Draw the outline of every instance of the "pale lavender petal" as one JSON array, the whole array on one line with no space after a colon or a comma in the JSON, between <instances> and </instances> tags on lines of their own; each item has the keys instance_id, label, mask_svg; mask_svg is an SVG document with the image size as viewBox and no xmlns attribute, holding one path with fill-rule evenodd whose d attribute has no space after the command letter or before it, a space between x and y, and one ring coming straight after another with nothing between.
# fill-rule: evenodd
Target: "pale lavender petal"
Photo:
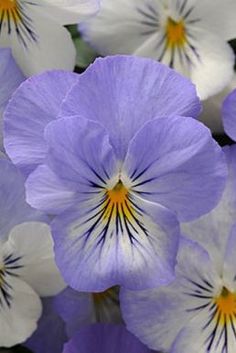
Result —
<instances>
[{"instance_id":1,"label":"pale lavender petal","mask_svg":"<svg viewBox=\"0 0 236 353\"><path fill-rule=\"evenodd\" d=\"M60 115L63 116L76 115L80 115L88 119L95 120L101 123L108 131L111 142L119 158L123 158L125 154L130 140L141 126L146 122L156 117L160 117L173 115L190 116L196 118L200 111L200 103L193 85L185 78L169 68L155 61L148 59L129 56L114 56L103 59L97 59L94 64L89 67L84 74L80 76L77 83L69 93L63 103Z\"/></svg>"},{"instance_id":2,"label":"pale lavender petal","mask_svg":"<svg viewBox=\"0 0 236 353\"><path fill-rule=\"evenodd\" d=\"M210 131L202 124L195 120L190 118L180 117L167 117L169 118L155 119L147 123L136 135L130 142L123 168L124 172L127 173L132 182L132 190L147 199L161 204L176 212L181 221L188 221L208 212L218 203L224 189L227 175L227 168L223 152L216 142L212 139Z\"/></svg>"},{"instance_id":3,"label":"pale lavender petal","mask_svg":"<svg viewBox=\"0 0 236 353\"><path fill-rule=\"evenodd\" d=\"M230 93L225 99L222 106L222 113L223 123L225 131L229 137L231 137L235 142L236 140L236 89Z\"/></svg>"},{"instance_id":4,"label":"pale lavender petal","mask_svg":"<svg viewBox=\"0 0 236 353\"><path fill-rule=\"evenodd\" d=\"M4 115L5 119L4 128L4 144L6 151L14 163L26 174L33 170L36 166L44 161L45 155L47 148L44 139L44 129L46 125L57 117L62 101L70 88L77 80L77 74L64 71L51 71L30 78L23 83L16 91L7 107Z\"/></svg>"}]
</instances>

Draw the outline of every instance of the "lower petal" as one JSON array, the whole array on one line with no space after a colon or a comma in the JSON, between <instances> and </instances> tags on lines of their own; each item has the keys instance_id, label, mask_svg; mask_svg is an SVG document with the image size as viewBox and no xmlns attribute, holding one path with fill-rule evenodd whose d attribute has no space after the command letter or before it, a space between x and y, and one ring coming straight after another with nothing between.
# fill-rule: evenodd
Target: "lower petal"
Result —
<instances>
[{"instance_id":1,"label":"lower petal","mask_svg":"<svg viewBox=\"0 0 236 353\"><path fill-rule=\"evenodd\" d=\"M82 204L57 216L53 223L52 228L55 244L56 261L66 281L72 288L82 291L101 291L118 284L131 289L144 289L169 283L173 278L173 274L179 234L178 223L174 215L168 210L161 206L133 197L129 206L130 210L126 209L122 211L114 209L110 212L107 208L105 212L102 199L93 200L88 204Z\"/></svg>"}]
</instances>

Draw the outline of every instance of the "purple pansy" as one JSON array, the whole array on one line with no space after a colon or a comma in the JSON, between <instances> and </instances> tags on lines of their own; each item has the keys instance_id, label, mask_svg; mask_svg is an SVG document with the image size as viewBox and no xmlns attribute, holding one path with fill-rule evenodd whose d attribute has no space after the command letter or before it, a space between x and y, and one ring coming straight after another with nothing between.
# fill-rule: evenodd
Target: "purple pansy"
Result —
<instances>
[{"instance_id":1,"label":"purple pansy","mask_svg":"<svg viewBox=\"0 0 236 353\"><path fill-rule=\"evenodd\" d=\"M235 254L236 244L236 194L235 190L236 170L236 146L225 149L229 170L229 176L226 188L219 204L212 212L191 223L183 225L183 231L188 238L181 239L177 260L175 281L165 287L138 292L134 292L123 289L121 293L121 305L123 316L129 330L139 337L145 344L154 349L158 349L164 352L177 353L221 353L225 352L232 353L236 352L236 281L236 258Z\"/></svg>"},{"instance_id":2,"label":"purple pansy","mask_svg":"<svg viewBox=\"0 0 236 353\"><path fill-rule=\"evenodd\" d=\"M73 337L69 342L65 344L63 353L119 353L149 353L153 352L144 345L123 326L119 325L98 324L94 324L80 329Z\"/></svg>"},{"instance_id":3,"label":"purple pansy","mask_svg":"<svg viewBox=\"0 0 236 353\"><path fill-rule=\"evenodd\" d=\"M222 111L223 123L225 131L229 137L231 137L235 142L236 140L236 89L235 89L226 97L223 103L222 107Z\"/></svg>"},{"instance_id":4,"label":"purple pansy","mask_svg":"<svg viewBox=\"0 0 236 353\"><path fill-rule=\"evenodd\" d=\"M144 289L169 283L173 278L179 231L176 215L183 221L189 221L211 210L219 200L225 183L226 171L223 153L213 140L208 129L195 120L182 115L196 116L199 111L199 102L191 83L172 70L154 61L140 58L122 56L97 60L76 82L66 96L64 90L59 101L65 96L59 113L58 108L50 110L50 105L45 105L44 92L50 75L58 75L53 73L38 78L37 95L42 97L27 117L33 122L26 134L20 118L24 113L23 97L33 99L29 90L30 82L26 82L14 96L6 111L5 146L12 159L24 170L31 171L26 183L28 201L32 206L55 215L52 225L57 263L67 283L75 289L82 291L101 291L118 284L131 289ZM46 111L43 117L37 116L40 131L34 131L38 106ZM37 155L36 162L33 156L36 151ZM37 143L34 149L35 134Z\"/></svg>"},{"instance_id":5,"label":"purple pansy","mask_svg":"<svg viewBox=\"0 0 236 353\"><path fill-rule=\"evenodd\" d=\"M20 84L24 81L24 77L22 73L16 64L11 54L11 50L7 48L0 48L0 83L1 81L0 90L0 150L3 150L3 139L2 135L3 125L2 117L4 109L10 98L12 94Z\"/></svg>"}]
</instances>

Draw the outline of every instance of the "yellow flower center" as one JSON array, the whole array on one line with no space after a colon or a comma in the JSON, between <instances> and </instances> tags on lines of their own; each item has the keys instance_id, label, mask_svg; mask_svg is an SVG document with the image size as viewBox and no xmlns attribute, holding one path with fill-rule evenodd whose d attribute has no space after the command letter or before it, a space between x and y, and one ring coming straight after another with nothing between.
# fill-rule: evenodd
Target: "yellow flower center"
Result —
<instances>
[{"instance_id":1,"label":"yellow flower center","mask_svg":"<svg viewBox=\"0 0 236 353\"><path fill-rule=\"evenodd\" d=\"M1 21L7 21L12 20L15 22L17 22L21 20L21 17L20 12L18 6L17 0L0 0L0 15Z\"/></svg>"},{"instance_id":2,"label":"yellow flower center","mask_svg":"<svg viewBox=\"0 0 236 353\"><path fill-rule=\"evenodd\" d=\"M235 320L236 314L236 293L232 292L230 292L227 288L223 287L221 294L217 297L216 297L214 301L217 307L217 311L215 315L215 319L219 322L219 324L223 325L227 324L231 320Z\"/></svg>"},{"instance_id":3,"label":"yellow flower center","mask_svg":"<svg viewBox=\"0 0 236 353\"><path fill-rule=\"evenodd\" d=\"M168 18L166 27L166 31L167 45L169 48L178 47L183 47L185 44L187 40L186 34L186 30L185 25L183 20L182 20L179 22L177 22L170 18Z\"/></svg>"},{"instance_id":4,"label":"yellow flower center","mask_svg":"<svg viewBox=\"0 0 236 353\"><path fill-rule=\"evenodd\" d=\"M130 219L131 219L133 214L131 210L132 208L131 204L129 200L129 192L128 190L120 180L115 186L113 189L109 190L106 191L106 202L107 204L106 211L104 214L104 219L106 220L109 218L113 218L118 216L120 217L124 217L129 220Z\"/></svg>"}]
</instances>

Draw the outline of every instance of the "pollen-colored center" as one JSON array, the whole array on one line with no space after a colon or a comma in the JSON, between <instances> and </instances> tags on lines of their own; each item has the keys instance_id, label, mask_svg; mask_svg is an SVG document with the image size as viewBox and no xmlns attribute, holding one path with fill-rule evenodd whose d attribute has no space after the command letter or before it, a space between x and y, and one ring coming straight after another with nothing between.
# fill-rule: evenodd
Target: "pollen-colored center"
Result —
<instances>
[{"instance_id":1,"label":"pollen-colored center","mask_svg":"<svg viewBox=\"0 0 236 353\"><path fill-rule=\"evenodd\" d=\"M186 30L185 25L183 20L177 22L170 18L168 18L166 26L166 30L167 46L171 48L176 47L183 47L186 42L187 38L186 37Z\"/></svg>"},{"instance_id":2,"label":"pollen-colored center","mask_svg":"<svg viewBox=\"0 0 236 353\"><path fill-rule=\"evenodd\" d=\"M223 325L227 324L231 320L235 320L236 314L236 293L234 292L230 292L227 288L223 287L223 288L220 295L219 296L215 298L215 302L217 309L215 316L216 320L221 324Z\"/></svg>"},{"instance_id":3,"label":"pollen-colored center","mask_svg":"<svg viewBox=\"0 0 236 353\"><path fill-rule=\"evenodd\" d=\"M114 188L106 191L107 205L106 211L104 215L104 219L106 219L112 217L117 217L117 215L121 217L125 217L128 219L133 216L131 215L130 209L129 192L128 190L120 180L115 186Z\"/></svg>"},{"instance_id":4,"label":"pollen-colored center","mask_svg":"<svg viewBox=\"0 0 236 353\"><path fill-rule=\"evenodd\" d=\"M17 22L21 20L21 16L19 11L18 6L17 0L0 0L0 14L1 20L5 20L9 21L9 19L15 21L13 22Z\"/></svg>"}]
</instances>

